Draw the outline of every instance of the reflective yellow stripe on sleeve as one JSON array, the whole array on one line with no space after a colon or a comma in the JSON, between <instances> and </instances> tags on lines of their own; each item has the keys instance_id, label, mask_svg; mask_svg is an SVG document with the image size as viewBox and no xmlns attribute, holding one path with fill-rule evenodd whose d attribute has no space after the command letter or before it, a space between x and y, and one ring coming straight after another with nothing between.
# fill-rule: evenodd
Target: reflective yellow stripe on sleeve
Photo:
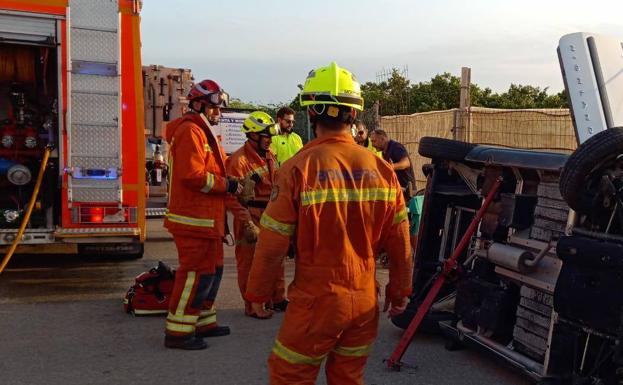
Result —
<instances>
[{"instance_id":1,"label":"reflective yellow stripe on sleeve","mask_svg":"<svg viewBox=\"0 0 623 385\"><path fill-rule=\"evenodd\" d=\"M209 219L195 218L183 216L175 214L168 212L165 217L172 222L188 225L203 227L210 227L210 228L215 226L215 222L213 219Z\"/></svg>"},{"instance_id":2,"label":"reflective yellow stripe on sleeve","mask_svg":"<svg viewBox=\"0 0 623 385\"><path fill-rule=\"evenodd\" d=\"M301 193L301 205L304 206L328 202L352 202L375 201L387 201L391 202L396 200L396 189L390 188L366 188L362 189L323 189L307 191Z\"/></svg>"},{"instance_id":3,"label":"reflective yellow stripe on sleeve","mask_svg":"<svg viewBox=\"0 0 623 385\"><path fill-rule=\"evenodd\" d=\"M397 213L396 213L393 220L393 224L398 224L408 219L408 214L406 208L404 208Z\"/></svg>"},{"instance_id":4,"label":"reflective yellow stripe on sleeve","mask_svg":"<svg viewBox=\"0 0 623 385\"><path fill-rule=\"evenodd\" d=\"M318 366L321 364L326 355L321 356L317 357L307 356L296 352L287 348L277 340L276 341L272 351L275 355L284 360L292 364L302 364Z\"/></svg>"},{"instance_id":5,"label":"reflective yellow stripe on sleeve","mask_svg":"<svg viewBox=\"0 0 623 385\"><path fill-rule=\"evenodd\" d=\"M264 213L260 220L260 225L267 229L278 233L287 236L291 236L294 234L295 226L290 224L283 223L276 220Z\"/></svg>"},{"instance_id":6,"label":"reflective yellow stripe on sleeve","mask_svg":"<svg viewBox=\"0 0 623 385\"><path fill-rule=\"evenodd\" d=\"M268 166L261 166L245 174L245 177L250 177L254 174L256 174L261 177L269 172Z\"/></svg>"},{"instance_id":7,"label":"reflective yellow stripe on sleeve","mask_svg":"<svg viewBox=\"0 0 623 385\"><path fill-rule=\"evenodd\" d=\"M169 187L167 202L167 206L169 206L171 202L171 198L173 191L173 173L174 169L173 167L174 163L173 156L169 156L168 169L168 189Z\"/></svg>"},{"instance_id":8,"label":"reflective yellow stripe on sleeve","mask_svg":"<svg viewBox=\"0 0 623 385\"><path fill-rule=\"evenodd\" d=\"M207 173L206 178L206 183L204 187L200 190L201 192L206 193L210 192L211 190L214 186L215 182L215 178L213 174L211 173Z\"/></svg>"},{"instance_id":9,"label":"reflective yellow stripe on sleeve","mask_svg":"<svg viewBox=\"0 0 623 385\"><path fill-rule=\"evenodd\" d=\"M372 350L372 344L355 347L349 347L337 346L332 350L337 354L349 357L364 357L369 355Z\"/></svg>"}]
</instances>

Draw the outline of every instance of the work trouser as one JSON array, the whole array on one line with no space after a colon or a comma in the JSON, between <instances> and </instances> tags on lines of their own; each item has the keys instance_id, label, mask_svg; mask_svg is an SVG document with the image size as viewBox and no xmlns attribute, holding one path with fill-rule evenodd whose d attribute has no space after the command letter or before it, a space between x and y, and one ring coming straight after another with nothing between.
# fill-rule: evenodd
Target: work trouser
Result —
<instances>
[{"instance_id":1,"label":"work trouser","mask_svg":"<svg viewBox=\"0 0 623 385\"><path fill-rule=\"evenodd\" d=\"M290 303L269 360L270 385L288 384L311 385L315 384L322 360L327 359L325 367L328 385L340 385L363 384L363 375L366 362L377 334L378 318L377 298L373 292L362 294L341 294L331 293L315 298L302 298L298 296L290 295Z\"/></svg>"},{"instance_id":2,"label":"work trouser","mask_svg":"<svg viewBox=\"0 0 623 385\"><path fill-rule=\"evenodd\" d=\"M238 221L234 221L234 230L236 242L235 252L237 265L237 275L238 285L243 298L246 291L247 283L252 263L255 250L255 243L248 243L244 238L244 233L242 223ZM279 276L275 286L271 300L272 304L282 302L285 298L285 276L284 272L285 264L283 261L280 268ZM254 208L249 208L254 223L259 227L259 219L263 210L259 210ZM245 315L252 315L253 313L250 302L245 300Z\"/></svg>"},{"instance_id":3,"label":"work trouser","mask_svg":"<svg viewBox=\"0 0 623 385\"><path fill-rule=\"evenodd\" d=\"M174 287L171 296L165 330L166 335L177 336L189 336L194 335L196 330L203 331L217 327L214 303L220 284L223 272L223 247L221 239L209 239L175 235L174 239L178 253L179 265L176 271Z\"/></svg>"}]
</instances>

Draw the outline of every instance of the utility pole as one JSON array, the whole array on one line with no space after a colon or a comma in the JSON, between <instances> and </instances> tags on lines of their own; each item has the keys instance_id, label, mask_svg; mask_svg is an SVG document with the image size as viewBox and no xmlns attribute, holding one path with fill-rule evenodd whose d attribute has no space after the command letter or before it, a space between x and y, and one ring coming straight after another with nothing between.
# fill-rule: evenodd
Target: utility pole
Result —
<instances>
[{"instance_id":1,"label":"utility pole","mask_svg":"<svg viewBox=\"0 0 623 385\"><path fill-rule=\"evenodd\" d=\"M471 103L470 97L471 75L471 69L468 67L462 67L461 72L461 82L459 106L459 110L455 120L454 140L460 140L469 142L471 138L471 115L470 111Z\"/></svg>"},{"instance_id":2,"label":"utility pole","mask_svg":"<svg viewBox=\"0 0 623 385\"><path fill-rule=\"evenodd\" d=\"M375 101L372 108L373 112L374 129L378 129L381 128L380 123L380 103L377 99L377 101Z\"/></svg>"}]
</instances>

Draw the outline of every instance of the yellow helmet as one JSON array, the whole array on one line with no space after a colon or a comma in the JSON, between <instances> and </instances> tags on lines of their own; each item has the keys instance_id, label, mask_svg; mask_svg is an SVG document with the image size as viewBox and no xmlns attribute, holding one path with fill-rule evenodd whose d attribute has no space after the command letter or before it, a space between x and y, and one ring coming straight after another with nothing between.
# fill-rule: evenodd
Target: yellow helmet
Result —
<instances>
[{"instance_id":1,"label":"yellow helmet","mask_svg":"<svg viewBox=\"0 0 623 385\"><path fill-rule=\"evenodd\" d=\"M244 121L241 130L246 134L253 133L257 133L261 135L273 136L279 134L279 129L276 125L272 117L268 114L262 111L254 111L248 115L248 117Z\"/></svg>"},{"instance_id":2,"label":"yellow helmet","mask_svg":"<svg viewBox=\"0 0 623 385\"><path fill-rule=\"evenodd\" d=\"M310 106L322 104L345 106L351 107L362 112L363 110L364 101L361 95L361 89L360 84L352 73L344 68L340 68L334 61L327 66L319 68L311 71L308 75L302 91L300 95L300 102L301 106Z\"/></svg>"}]
</instances>

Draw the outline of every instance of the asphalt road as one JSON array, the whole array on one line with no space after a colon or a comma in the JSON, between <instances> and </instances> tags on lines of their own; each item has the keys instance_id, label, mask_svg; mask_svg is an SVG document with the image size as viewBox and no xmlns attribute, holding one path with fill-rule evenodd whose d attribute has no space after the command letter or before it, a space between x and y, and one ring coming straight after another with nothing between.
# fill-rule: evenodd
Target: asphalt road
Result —
<instances>
[{"instance_id":1,"label":"asphalt road","mask_svg":"<svg viewBox=\"0 0 623 385\"><path fill-rule=\"evenodd\" d=\"M163 344L164 317L133 317L122 312L122 298L135 276L153 266L160 260L176 265L175 248L169 236L161 227L161 220L148 220L149 237L144 258L140 260L124 261L64 256L16 256L0 278L0 384L6 385L163 384L238 384L251 385L268 383L266 361L282 317L278 314L272 320L260 321L243 316L243 304L237 287L233 249L226 247L225 274L217 302L219 323L232 327L232 335L208 340L210 347L202 351L184 351L164 349ZM403 360L417 365L417 369L405 369L400 372L387 372L381 360L389 356L402 333L383 317L378 339L366 370L366 384L431 384L497 384L520 385L531 382L488 356L469 350L449 352L444 349L441 337L418 335ZM379 270L379 281L387 280L387 270ZM292 277L294 265L290 262L288 266L288 277ZM318 384L326 384L322 372Z\"/></svg>"}]
</instances>

